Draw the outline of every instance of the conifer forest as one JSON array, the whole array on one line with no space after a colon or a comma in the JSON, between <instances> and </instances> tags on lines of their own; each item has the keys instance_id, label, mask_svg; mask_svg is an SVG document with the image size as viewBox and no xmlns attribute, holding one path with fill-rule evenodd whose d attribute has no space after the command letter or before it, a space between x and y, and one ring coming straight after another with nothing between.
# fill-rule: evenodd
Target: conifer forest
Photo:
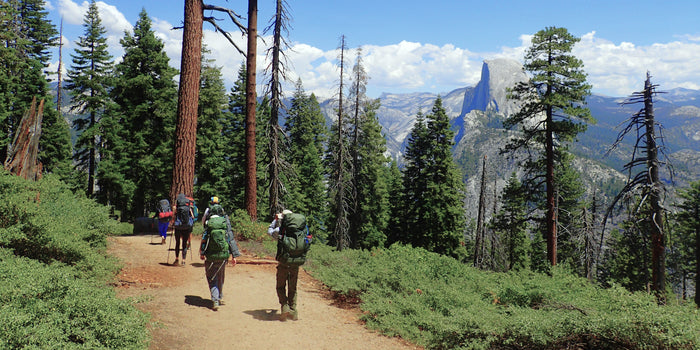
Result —
<instances>
[{"instance_id":1,"label":"conifer forest","mask_svg":"<svg viewBox=\"0 0 700 350\"><path fill-rule=\"evenodd\" d=\"M162 197L173 203L180 192L192 197L203 210L212 196L218 196L229 212L247 216L253 222L269 223L273 215L286 209L305 214L319 254L316 261L343 265L337 254L352 262L326 277L352 275L348 266L387 272L370 258L410 257L433 264L407 272L396 266L396 273L437 276L441 282L485 278L484 284L513 283L482 294L493 306L511 304L498 311L520 318L515 306L592 316L590 311L573 300L548 303L558 292L529 289L526 275L570 282L541 288L587 288L645 299L645 310L680 308L679 315L661 321L664 330L652 330L654 311L641 329L624 328L649 337L612 335L619 323L600 324L603 331L573 327L566 332L599 335L588 340L601 348L662 349L699 349L698 335L676 334L667 329L700 330L700 179L681 186L664 179L674 173L664 149L663 125L655 118L654 104L661 89L649 74L627 101L635 110L608 149L613 153L626 138L634 145L621 172L626 181L605 183L594 189L582 181L571 147L597 118L585 104L592 90L582 61L571 53L579 39L563 27L545 27L536 33L521 62L529 79L508 88L508 99L520 106L517 112L502 117L502 128L508 139L497 150L518 168L501 179L504 186L494 187L488 174L489 158L482 154L471 155L480 168L467 172L455 156L455 131L439 95L429 109L415 111L415 121L400 154L390 154L378 113L382 101L367 96L368 76L361 47L348 47L345 36L339 33L336 94L328 101L306 91L302 80L287 82L290 21L294 1L276 0L275 18L257 18L257 0L248 1L247 12L236 18L225 2L184 1L182 62L174 67L153 27L152 14L143 10L130 30L119 40L124 56L112 58L96 1L92 0L83 21L83 33L70 51L61 52L65 74L50 79L46 71L54 49L60 45L59 25L48 20L45 0L0 0L0 159L4 161L0 213L0 276L15 276L16 271L56 268L67 279L83 280L79 289L102 285L111 271L103 271L100 250L109 231L152 213ZM436 298L427 308L441 315L422 318L425 324L414 326L435 333L431 338L403 329L386 331L391 321L371 320L367 324L434 349L469 348L472 337L484 348L507 348L506 331L491 339L487 331L474 335L465 330L482 321L456 314ZM245 58L231 87L226 86L221 67L210 57L201 29L222 24L202 15L205 9L219 14L247 38L247 48L231 44L231 53ZM40 214L60 217L63 209L88 221L99 216L99 230L88 224L71 231L52 228L45 234L29 217ZM564 348L563 335L543 346L523 325L512 349ZM106 348L128 348L144 340L130 332L98 341ZM255 67L256 38L262 33L272 36L266 67ZM362 305L378 315L387 315L380 290L371 292ZM3 304L17 305L10 288L3 280L0 294ZM117 300L104 307L129 317L134 311ZM73 233L84 246L63 250L61 242ZM20 311L0 311L0 318L6 326ZM407 287L402 304L419 297L414 287ZM393 277L378 273L377 279L391 290ZM372 288L359 284L344 291L366 292ZM37 202L56 205L44 213ZM466 187L467 177L475 179L476 188ZM479 201L467 204L468 190ZM141 316L134 314L135 324L144 324ZM36 305L26 315L43 311ZM3 332L21 332L13 325ZM448 267L450 272L438 273L438 267ZM118 318L111 323L133 322Z\"/></svg>"}]
</instances>

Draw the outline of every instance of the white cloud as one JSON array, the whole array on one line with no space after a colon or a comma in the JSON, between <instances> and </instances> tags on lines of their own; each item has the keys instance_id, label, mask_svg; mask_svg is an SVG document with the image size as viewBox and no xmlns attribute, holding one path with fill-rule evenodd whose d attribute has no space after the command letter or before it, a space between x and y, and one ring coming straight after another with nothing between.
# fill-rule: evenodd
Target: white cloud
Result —
<instances>
[{"instance_id":1,"label":"white cloud","mask_svg":"<svg viewBox=\"0 0 700 350\"><path fill-rule=\"evenodd\" d=\"M700 44L691 42L676 41L667 43L659 43L647 46L640 46L627 42L616 44L604 39L595 37L595 31L582 36L581 40L575 47L572 53L584 62L585 70L589 75L588 79L593 86L593 91L616 96L628 96L633 92L642 90L647 71L651 72L653 84L659 84L659 90L667 90L678 87L688 87L697 86L700 81Z\"/></svg>"},{"instance_id":2,"label":"white cloud","mask_svg":"<svg viewBox=\"0 0 700 350\"><path fill-rule=\"evenodd\" d=\"M362 47L363 62L369 76L368 95L376 97L382 92L413 92L418 91L445 92L476 84L480 78L482 60L505 57L520 61L531 44L532 35L521 35L518 47L503 47L497 52L475 52L449 44L441 46L406 41L384 46L369 45ZM651 72L654 81L661 91L679 87L700 88L700 37L688 35L676 36L675 41L644 46L629 42L614 43L598 36L593 31L582 36L572 53L582 60L594 92L616 96L626 96L641 89L647 71ZM326 51L297 41L286 53L288 60L287 83L283 90L291 92L297 79L301 78L306 91L315 93L321 97L330 97L335 93L339 80L338 49ZM231 86L235 81L244 58L221 33L216 33L210 24L204 23L203 41L210 51L209 57L221 68L226 85ZM119 41L133 26L116 7L99 1L100 16L107 31L108 44L116 62L124 55ZM182 30L173 30L173 24L154 17L153 29L164 44L172 66L179 69L182 41ZM82 25L84 15L89 5L88 1L56 0L53 5L64 19L64 25L76 27ZM269 37L258 42L258 85L264 85L266 78L263 73L267 65L266 50L271 41ZM237 29L230 32L231 37L242 50L246 51L246 40ZM64 45L64 63L76 37L67 36ZM355 59L355 51L350 49L347 53L348 73Z\"/></svg>"}]
</instances>

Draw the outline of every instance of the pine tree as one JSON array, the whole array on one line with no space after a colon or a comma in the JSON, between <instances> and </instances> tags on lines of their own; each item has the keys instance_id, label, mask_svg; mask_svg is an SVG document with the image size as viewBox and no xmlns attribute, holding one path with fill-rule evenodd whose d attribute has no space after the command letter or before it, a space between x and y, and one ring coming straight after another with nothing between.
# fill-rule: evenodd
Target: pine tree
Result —
<instances>
[{"instance_id":1,"label":"pine tree","mask_svg":"<svg viewBox=\"0 0 700 350\"><path fill-rule=\"evenodd\" d=\"M423 222L422 211L425 205L423 198L423 194L427 193L427 183L428 179L427 170L428 155L429 149L426 122L422 111L418 111L411 133L408 138L404 160L404 167L401 173L402 185L403 190L398 205L395 209L393 217L399 222L395 225L397 228L388 243L401 242L421 247L419 233L426 229L427 222ZM420 225L416 227L411 225Z\"/></svg>"},{"instance_id":2,"label":"pine tree","mask_svg":"<svg viewBox=\"0 0 700 350\"><path fill-rule=\"evenodd\" d=\"M694 299L696 306L700 307L700 268L700 181L695 181L690 184L689 188L679 191L679 195L683 202L679 206L680 211L677 215L679 226L679 234L678 245L680 246L678 259L678 270L683 271L691 276L693 269L695 276L695 294ZM685 279L685 276L680 277Z\"/></svg>"},{"instance_id":3,"label":"pine tree","mask_svg":"<svg viewBox=\"0 0 700 350\"><path fill-rule=\"evenodd\" d=\"M347 49L345 36L341 36L339 48L339 80L338 93L337 118L331 129L331 133L326 159L328 172L331 214L329 219L333 242L339 251L349 247L350 243L349 231L349 215L352 204L352 196L354 192L351 179L352 171L352 161L348 149L348 124L346 108L345 86L346 66L345 57Z\"/></svg>"},{"instance_id":4,"label":"pine tree","mask_svg":"<svg viewBox=\"0 0 700 350\"><path fill-rule=\"evenodd\" d=\"M181 54L181 66L177 102L177 109L173 151L174 155L173 159L171 183L169 197L173 202L180 193L190 196L194 195L194 184L196 156L197 113L199 106L198 100L201 81L202 55L202 46L203 2L199 0L186 0L184 4L184 17L183 36Z\"/></svg>"},{"instance_id":5,"label":"pine tree","mask_svg":"<svg viewBox=\"0 0 700 350\"><path fill-rule=\"evenodd\" d=\"M524 165L528 175L528 181L540 182L544 179L546 190L546 205L545 228L548 259L551 265L557 265L557 240L555 184L555 165L558 161L557 156L557 149L566 147L566 143L575 139L577 134L586 130L585 123L593 120L588 109L584 107L586 96L590 94L590 85L586 83L586 75L583 69L583 62L570 54L575 44L579 39L569 34L565 28L548 27L534 34L531 46L526 53L524 68L533 75L528 82L519 83L510 91L509 98L520 101L524 104L518 112L508 117L504 123L504 127L511 129L519 125L522 129L522 136L514 138L504 149L504 153L525 149L540 153L542 162L530 160Z\"/></svg>"},{"instance_id":6,"label":"pine tree","mask_svg":"<svg viewBox=\"0 0 700 350\"><path fill-rule=\"evenodd\" d=\"M174 80L177 70L169 66L169 59L163 49L165 45L155 34L151 26L151 20L143 9L132 33L127 33L120 42L125 51L122 61L116 65L115 85L110 95L119 107L111 117L118 119L117 123L123 124L117 139L109 140L115 145L114 162L117 166L110 169L119 174L104 174L112 181L120 181L117 185L109 185L119 188L123 198L116 204L126 218L143 216L157 199L169 195L169 187L171 183L173 159L173 142L177 96L177 88Z\"/></svg>"},{"instance_id":7,"label":"pine tree","mask_svg":"<svg viewBox=\"0 0 700 350\"><path fill-rule=\"evenodd\" d=\"M85 114L85 116L74 119L74 128L79 134L76 144L76 150L74 156L78 168L87 171L88 177L86 196L92 197L95 187L95 178L100 149L98 149L101 130L100 120L104 112L109 99L108 92L111 85L110 75L113 65L111 56L108 52L105 35L106 31L101 21L95 0L93 0L84 18L83 26L85 30L84 35L79 38L75 52L72 56L73 63L68 72L69 79L66 88L71 91L73 106L71 110L77 114Z\"/></svg>"},{"instance_id":8,"label":"pine tree","mask_svg":"<svg viewBox=\"0 0 700 350\"><path fill-rule=\"evenodd\" d=\"M604 253L603 260L603 265L599 272L599 279L605 286L613 282L621 285L631 291L647 291L650 287L651 268L650 270L651 253L649 232L647 223L640 219L636 210L628 210L628 216L619 229L614 229L607 241L607 248Z\"/></svg>"},{"instance_id":9,"label":"pine tree","mask_svg":"<svg viewBox=\"0 0 700 350\"><path fill-rule=\"evenodd\" d=\"M559 161L555 168L555 187L558 228L558 261L561 263L566 263L570 266L582 276L585 276L585 240L584 221L582 217L584 206L583 195L585 191L584 187L580 179L580 174L574 170L572 164L574 156L567 152L562 152L558 157Z\"/></svg>"},{"instance_id":10,"label":"pine tree","mask_svg":"<svg viewBox=\"0 0 700 350\"><path fill-rule=\"evenodd\" d=\"M523 187L514 172L509 179L501 197L502 206L491 222L492 227L501 242L502 252L501 258L497 260L504 271L513 270L520 270L529 268L529 238L527 237L526 196Z\"/></svg>"},{"instance_id":11,"label":"pine tree","mask_svg":"<svg viewBox=\"0 0 700 350\"><path fill-rule=\"evenodd\" d=\"M290 162L293 172L284 177L289 196L284 201L285 207L306 214L310 230L322 239L326 239L326 220L328 216L328 200L324 180L324 165L322 161L328 132L325 122L325 118L314 94L308 95L304 92L301 80L298 80L284 126L284 130L289 143L288 150L289 154L284 157Z\"/></svg>"},{"instance_id":12,"label":"pine tree","mask_svg":"<svg viewBox=\"0 0 700 350\"><path fill-rule=\"evenodd\" d=\"M461 260L466 259L466 251L464 247L464 234L466 227L466 221L464 207L464 187L461 176L452 157L453 133L450 129L449 119L442 105L442 100L438 97L426 119L425 123L419 118L414 126L405 157L406 167L403 175L405 196L403 202L407 206L403 226L405 242L438 253L451 256Z\"/></svg>"},{"instance_id":13,"label":"pine tree","mask_svg":"<svg viewBox=\"0 0 700 350\"><path fill-rule=\"evenodd\" d=\"M57 31L54 26L47 18L48 14L43 0L11 0L0 2L0 24L3 29L0 38L2 42L0 50L0 93L0 123L0 157L3 161L7 155L7 148L24 113L28 110L33 98L44 99L44 108L42 126L42 135L39 146L39 158L45 172L52 172L67 180L71 176L70 167L70 159L72 149L69 126L56 110L52 98L44 71L48 66L51 58L50 49L58 44Z\"/></svg>"},{"instance_id":14,"label":"pine tree","mask_svg":"<svg viewBox=\"0 0 700 350\"><path fill-rule=\"evenodd\" d=\"M245 66L243 65L239 68L238 75L238 79L235 81L228 94L228 106L224 114L224 118L222 122L222 135L223 153L226 157L225 170L223 175L224 189L223 195L233 208L245 208L244 192L245 188L245 111L246 107L245 92L245 83L246 75Z\"/></svg>"},{"instance_id":15,"label":"pine tree","mask_svg":"<svg viewBox=\"0 0 700 350\"><path fill-rule=\"evenodd\" d=\"M384 246L388 246L396 242L401 242L404 231L401 229L404 215L405 205L402 205L403 195L405 191L402 182L402 174L396 161L392 160L386 170L386 180L388 188L389 214L390 216L384 234L387 239Z\"/></svg>"},{"instance_id":16,"label":"pine tree","mask_svg":"<svg viewBox=\"0 0 700 350\"><path fill-rule=\"evenodd\" d=\"M208 203L210 196L217 196L223 199L226 189L224 176L227 170L227 165L222 125L228 101L220 67L214 66L212 60L203 59L199 100L198 118L197 119L196 156L194 196L198 203ZM204 50L203 55L208 51Z\"/></svg>"},{"instance_id":17,"label":"pine tree","mask_svg":"<svg viewBox=\"0 0 700 350\"><path fill-rule=\"evenodd\" d=\"M223 197L229 201L231 210L236 209L246 209L245 197L247 164L246 141L245 131L246 127L246 83L247 75L245 65L241 65L238 74L238 78L228 95L228 105L222 121L222 142L224 146L224 157L222 161L226 163L223 179ZM264 133L257 133L255 138L256 148L256 185L257 201L254 206L262 210L266 210L264 205L257 205L265 201L266 174L265 170L267 159L267 141ZM269 109L264 108L266 101L257 104L258 111L256 115L258 125L263 125L269 117ZM256 213L259 215L267 213Z\"/></svg>"},{"instance_id":18,"label":"pine tree","mask_svg":"<svg viewBox=\"0 0 700 350\"><path fill-rule=\"evenodd\" d=\"M383 247L387 239L385 231L388 225L390 212L389 201L389 185L387 181L388 165L389 159L385 156L386 148L386 141L381 132L381 126L378 121L376 114L380 104L379 100L373 100L366 104L356 126L358 133L357 143L355 149L357 159L354 167L355 173L354 177L357 205L352 215L355 219L351 221L356 226L350 231L356 233L352 240L354 248L362 248Z\"/></svg>"}]
</instances>

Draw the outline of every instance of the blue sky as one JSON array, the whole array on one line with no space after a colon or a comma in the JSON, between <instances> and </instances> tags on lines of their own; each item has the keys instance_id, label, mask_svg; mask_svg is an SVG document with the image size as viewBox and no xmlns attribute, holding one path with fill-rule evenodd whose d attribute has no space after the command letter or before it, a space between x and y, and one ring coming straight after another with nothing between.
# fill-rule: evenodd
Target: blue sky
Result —
<instances>
[{"instance_id":1,"label":"blue sky","mask_svg":"<svg viewBox=\"0 0 700 350\"><path fill-rule=\"evenodd\" d=\"M700 89L700 0L666 1L651 0L525 1L506 0L476 1L435 0L431 2L412 0L364 0L342 1L314 0L287 0L292 19L288 40L293 50L288 53L292 83L301 77L305 89L321 96L330 96L338 80L337 51L340 36L344 34L349 48L362 47L363 61L369 76L368 95L378 98L381 93L433 92L442 93L478 83L483 60L506 57L521 61L532 34L548 26L564 27L582 40L572 52L582 60L594 93L615 96L626 96L642 88L646 72L650 71L660 91L680 87ZM97 2L115 59L119 60L123 52L118 42L136 21L144 8L153 20L153 28L163 40L172 65L178 69L182 31L170 30L182 22L184 1L164 0L106 0ZM51 18L57 26L63 16L64 26L64 66L70 64L70 54L75 47L74 43L83 32L82 21L88 2L72 0L48 0L47 5ZM235 78L243 59L220 34L214 33L211 25L205 23L205 43L212 52L211 56L222 69L225 81L229 87ZM258 28L261 32L268 24L274 10L275 0L259 0ZM247 0L205 0L206 3L230 8L242 16L247 16ZM223 27L230 30L241 48L245 48L245 40L222 13L215 13ZM265 44L259 41L259 69L265 68Z\"/></svg>"}]
</instances>

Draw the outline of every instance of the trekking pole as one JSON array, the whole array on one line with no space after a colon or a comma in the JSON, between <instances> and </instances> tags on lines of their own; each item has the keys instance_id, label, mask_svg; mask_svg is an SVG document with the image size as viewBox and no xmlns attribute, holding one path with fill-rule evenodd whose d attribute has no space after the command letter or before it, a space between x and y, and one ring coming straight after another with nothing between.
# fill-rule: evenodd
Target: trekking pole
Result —
<instances>
[{"instance_id":1,"label":"trekking pole","mask_svg":"<svg viewBox=\"0 0 700 350\"><path fill-rule=\"evenodd\" d=\"M190 257L190 262L192 262L192 255L191 242L192 234L194 233L190 233L189 238L188 236L187 247L188 254Z\"/></svg>"},{"instance_id":2,"label":"trekking pole","mask_svg":"<svg viewBox=\"0 0 700 350\"><path fill-rule=\"evenodd\" d=\"M169 264L169 256L170 250L172 243L173 236L175 235L174 230L172 235L170 235L170 236L168 248L168 252L166 261L166 265ZM166 234L167 236L167 231Z\"/></svg>"}]
</instances>

